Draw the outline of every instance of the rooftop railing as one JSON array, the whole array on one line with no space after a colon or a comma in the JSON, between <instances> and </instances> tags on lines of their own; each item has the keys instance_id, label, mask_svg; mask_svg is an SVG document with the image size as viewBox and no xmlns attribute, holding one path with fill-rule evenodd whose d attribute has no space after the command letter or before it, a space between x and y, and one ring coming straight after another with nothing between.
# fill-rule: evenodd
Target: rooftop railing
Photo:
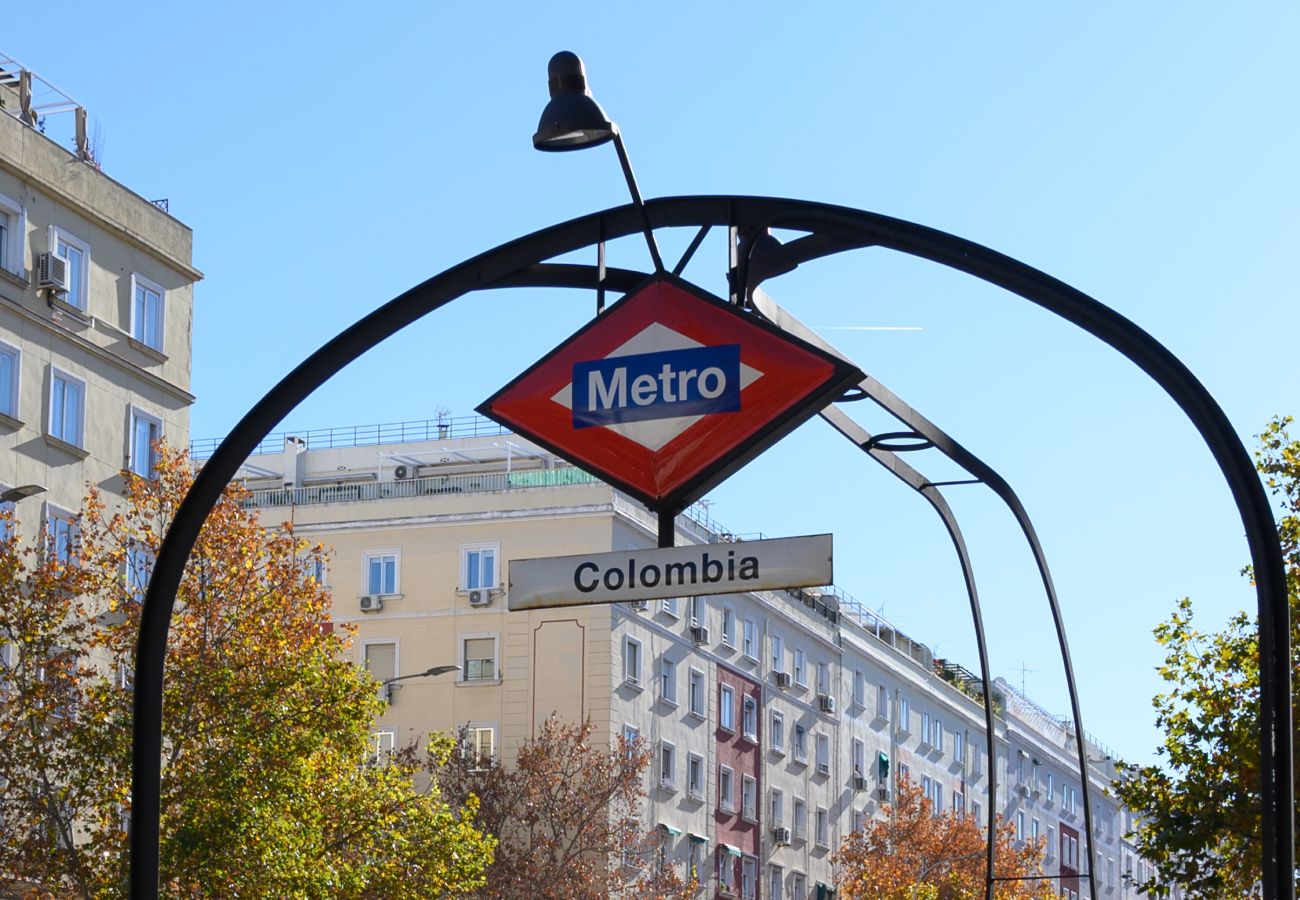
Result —
<instances>
[{"instance_id":1,"label":"rooftop railing","mask_svg":"<svg viewBox=\"0 0 1300 900\"><path fill-rule=\"evenodd\" d=\"M242 505L253 508L264 508L343 503L437 495L491 492L597 483L600 479L576 467L559 468L437 476L394 481L324 484L294 488L276 488L252 490Z\"/></svg>"},{"instance_id":2,"label":"rooftop railing","mask_svg":"<svg viewBox=\"0 0 1300 900\"><path fill-rule=\"evenodd\" d=\"M512 434L508 429L482 416L475 415L456 417L444 416L433 419L272 433L262 440L252 455L277 454L283 451L285 439L291 437L303 440L309 450L420 442L466 438L506 436ZM212 455L223 438L207 438L192 441L190 445L191 456L196 459L204 459Z\"/></svg>"}]
</instances>

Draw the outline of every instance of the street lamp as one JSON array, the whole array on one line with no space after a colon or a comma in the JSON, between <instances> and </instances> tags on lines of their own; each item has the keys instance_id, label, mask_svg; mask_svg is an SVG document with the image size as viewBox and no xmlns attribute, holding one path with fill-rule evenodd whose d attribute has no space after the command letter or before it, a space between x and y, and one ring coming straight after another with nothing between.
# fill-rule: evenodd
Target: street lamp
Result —
<instances>
[{"instance_id":1,"label":"street lamp","mask_svg":"<svg viewBox=\"0 0 1300 900\"><path fill-rule=\"evenodd\" d=\"M22 486L11 488L6 490L0 494L0 502L15 502L47 491L46 487L38 484L28 484Z\"/></svg>"},{"instance_id":2,"label":"street lamp","mask_svg":"<svg viewBox=\"0 0 1300 900\"><path fill-rule=\"evenodd\" d=\"M387 679L382 682L381 686L385 691L385 697L390 704L393 698L393 684L410 679L437 676L462 669L459 665L443 665L432 666L425 671Z\"/></svg>"}]
</instances>

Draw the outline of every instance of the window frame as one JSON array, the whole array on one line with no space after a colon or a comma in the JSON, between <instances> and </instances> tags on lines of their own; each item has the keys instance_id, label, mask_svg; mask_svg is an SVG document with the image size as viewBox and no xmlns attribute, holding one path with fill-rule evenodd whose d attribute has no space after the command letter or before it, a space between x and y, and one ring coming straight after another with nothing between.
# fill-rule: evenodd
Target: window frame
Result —
<instances>
[{"instance_id":1,"label":"window frame","mask_svg":"<svg viewBox=\"0 0 1300 900\"><path fill-rule=\"evenodd\" d=\"M166 290L156 282L134 271L131 276L131 301L129 325L129 332L133 340L159 353L163 353L165 344L166 302ZM141 325L146 324L137 313L137 294L140 290L157 294L157 309L152 323L156 331L156 344L147 340L147 332L142 332Z\"/></svg>"},{"instance_id":2,"label":"window frame","mask_svg":"<svg viewBox=\"0 0 1300 900\"><path fill-rule=\"evenodd\" d=\"M794 760L799 763L806 765L808 760L807 736L808 732L807 727L801 722L796 721L792 727L791 753Z\"/></svg>"},{"instance_id":3,"label":"window frame","mask_svg":"<svg viewBox=\"0 0 1300 900\"><path fill-rule=\"evenodd\" d=\"M823 848L829 848L830 844L829 827L829 811L824 807L817 807L814 820L814 842L816 847Z\"/></svg>"},{"instance_id":4,"label":"window frame","mask_svg":"<svg viewBox=\"0 0 1300 900\"><path fill-rule=\"evenodd\" d=\"M0 408L0 415L7 416L16 422L21 420L20 412L21 396L22 361L22 352L20 348L0 340L0 355L12 357L12 382L7 398L0 390L0 401L6 405Z\"/></svg>"},{"instance_id":5,"label":"window frame","mask_svg":"<svg viewBox=\"0 0 1300 900\"><path fill-rule=\"evenodd\" d=\"M759 813L758 802L757 780L752 774L742 773L741 780L741 817L749 822L757 822Z\"/></svg>"},{"instance_id":6,"label":"window frame","mask_svg":"<svg viewBox=\"0 0 1300 900\"><path fill-rule=\"evenodd\" d=\"M771 827L774 828L783 827L784 817L784 790L772 786L769 790L769 815Z\"/></svg>"},{"instance_id":7,"label":"window frame","mask_svg":"<svg viewBox=\"0 0 1300 900\"><path fill-rule=\"evenodd\" d=\"M497 744L496 739L497 726L495 722L470 722L465 725L464 733L467 737L472 733L476 736L484 732L491 734L491 753L487 756L488 764L482 766L483 756L479 755L477 761L480 765L471 764L470 771L486 771L496 757ZM477 752L478 746L476 740L472 748ZM471 748L466 745L462 747L462 752ZM470 753L469 759L474 760L474 755Z\"/></svg>"},{"instance_id":8,"label":"window frame","mask_svg":"<svg viewBox=\"0 0 1300 900\"><path fill-rule=\"evenodd\" d=\"M501 559L500 542L492 541L484 541L462 544L459 549L459 585L458 590L463 593L473 590L497 591L500 587L501 571L500 563ZM474 553L480 553L484 551L492 551L492 584L470 585L470 556Z\"/></svg>"},{"instance_id":9,"label":"window frame","mask_svg":"<svg viewBox=\"0 0 1300 900\"><path fill-rule=\"evenodd\" d=\"M769 750L784 756L786 752L784 729L784 713L773 707L770 711L769 722Z\"/></svg>"},{"instance_id":10,"label":"window frame","mask_svg":"<svg viewBox=\"0 0 1300 900\"><path fill-rule=\"evenodd\" d=\"M46 434L62 443L84 451L87 396L87 381L55 365L51 364L49 368L50 374L49 385L47 394L48 412L46 419ZM70 440L66 433L67 387L76 387L79 393L77 416L75 423L75 440ZM55 389L56 381L64 383L64 396L62 402L65 415L57 433L55 429Z\"/></svg>"},{"instance_id":11,"label":"window frame","mask_svg":"<svg viewBox=\"0 0 1300 900\"><path fill-rule=\"evenodd\" d=\"M807 675L807 659L805 651L800 647L796 646L794 649L793 679L795 684L804 688L808 688Z\"/></svg>"},{"instance_id":12,"label":"window frame","mask_svg":"<svg viewBox=\"0 0 1300 900\"><path fill-rule=\"evenodd\" d=\"M75 292L70 289L66 294L63 302L84 314L88 314L88 280L90 269L91 245L61 226L50 225L50 252L65 260L69 267L69 283L75 282ZM58 250L61 242L79 251L81 257L75 278L72 273L73 263Z\"/></svg>"},{"instance_id":13,"label":"window frame","mask_svg":"<svg viewBox=\"0 0 1300 900\"><path fill-rule=\"evenodd\" d=\"M457 661L460 668L460 675L456 684L495 684L501 681L501 641L499 632L476 632L457 634ZM493 642L493 675L489 679L481 676L471 677L467 664L466 651L466 642L470 640L481 640L490 638Z\"/></svg>"},{"instance_id":14,"label":"window frame","mask_svg":"<svg viewBox=\"0 0 1300 900\"><path fill-rule=\"evenodd\" d=\"M859 709L865 709L866 697L866 680L865 673L861 670L855 668L853 672L852 700L855 707Z\"/></svg>"},{"instance_id":15,"label":"window frame","mask_svg":"<svg viewBox=\"0 0 1300 900\"><path fill-rule=\"evenodd\" d=\"M742 621L742 642L741 647L742 655L748 660L757 662L759 658L759 647L757 622L753 618L744 617Z\"/></svg>"},{"instance_id":16,"label":"window frame","mask_svg":"<svg viewBox=\"0 0 1300 900\"><path fill-rule=\"evenodd\" d=\"M822 775L830 775L830 737L825 731L817 730L815 734L816 771Z\"/></svg>"},{"instance_id":17,"label":"window frame","mask_svg":"<svg viewBox=\"0 0 1300 900\"><path fill-rule=\"evenodd\" d=\"M784 669L785 653L783 636L773 633L770 637L770 644L772 664L773 671L779 673L786 673L787 669Z\"/></svg>"},{"instance_id":18,"label":"window frame","mask_svg":"<svg viewBox=\"0 0 1300 900\"><path fill-rule=\"evenodd\" d=\"M805 798L796 796L793 800L792 807L792 836L794 840L806 842L807 838L807 803Z\"/></svg>"},{"instance_id":19,"label":"window frame","mask_svg":"<svg viewBox=\"0 0 1300 900\"><path fill-rule=\"evenodd\" d=\"M156 560L156 554L133 540L126 549L124 559L124 583L127 595L133 602L142 604ZM135 579L143 571L144 575L142 583L136 584Z\"/></svg>"},{"instance_id":20,"label":"window frame","mask_svg":"<svg viewBox=\"0 0 1300 900\"><path fill-rule=\"evenodd\" d=\"M660 604L660 612L676 620L680 618L678 608L678 598L674 597L666 597L661 599Z\"/></svg>"},{"instance_id":21,"label":"window frame","mask_svg":"<svg viewBox=\"0 0 1300 900\"><path fill-rule=\"evenodd\" d=\"M388 548L362 551L362 574L361 583L363 596L401 597L401 581L402 555L400 549ZM381 560L390 556L394 558L392 592L379 591L371 591L370 568L372 560ZM380 587L383 587L381 574Z\"/></svg>"},{"instance_id":22,"label":"window frame","mask_svg":"<svg viewBox=\"0 0 1300 900\"><path fill-rule=\"evenodd\" d=\"M47 501L44 506L43 520L46 531L47 551L54 553L56 558L65 565L72 564L75 560L79 547L81 529L78 514ZM59 531L56 523L62 523L67 526L66 559L58 547Z\"/></svg>"},{"instance_id":23,"label":"window frame","mask_svg":"<svg viewBox=\"0 0 1300 900\"><path fill-rule=\"evenodd\" d=\"M881 721L888 723L890 720L890 704L889 687L884 684L877 684L877 701L876 718Z\"/></svg>"},{"instance_id":24,"label":"window frame","mask_svg":"<svg viewBox=\"0 0 1300 900\"><path fill-rule=\"evenodd\" d=\"M676 790L676 747L673 742L661 739L658 757L659 781L659 787L668 790Z\"/></svg>"},{"instance_id":25,"label":"window frame","mask_svg":"<svg viewBox=\"0 0 1300 900\"><path fill-rule=\"evenodd\" d=\"M26 278L25 254L26 238L26 207L5 194L0 194L0 213L4 213L10 220L10 224L6 229L9 233L0 238L0 268L21 278Z\"/></svg>"},{"instance_id":26,"label":"window frame","mask_svg":"<svg viewBox=\"0 0 1300 900\"><path fill-rule=\"evenodd\" d=\"M155 480L157 476L157 465L158 459L156 450L152 443L162 439L164 434L164 424L162 418L134 404L130 404L128 412L127 470L140 477L150 480ZM146 450L148 456L146 473L136 470L138 448L137 443L137 422L147 423L155 427L157 436L150 441L150 445Z\"/></svg>"},{"instance_id":27,"label":"window frame","mask_svg":"<svg viewBox=\"0 0 1300 900\"><path fill-rule=\"evenodd\" d=\"M718 775L718 807L721 811L735 814L735 788L734 769L719 762Z\"/></svg>"},{"instance_id":28,"label":"window frame","mask_svg":"<svg viewBox=\"0 0 1300 900\"><path fill-rule=\"evenodd\" d=\"M688 752L687 787L688 797L695 800L703 800L706 795L707 788L705 774L705 760L703 755L695 752ZM698 782L692 775L698 775Z\"/></svg>"},{"instance_id":29,"label":"window frame","mask_svg":"<svg viewBox=\"0 0 1300 900\"><path fill-rule=\"evenodd\" d=\"M393 674L388 678L397 678L401 672L400 656L401 652L400 639L393 637L377 637L372 639L362 640L360 648L360 655L361 667L379 682L377 689L381 698L388 699L388 693L387 688L392 686L381 683L389 679L378 677L369 667L370 659L368 653L369 648L373 646L393 646Z\"/></svg>"},{"instance_id":30,"label":"window frame","mask_svg":"<svg viewBox=\"0 0 1300 900\"><path fill-rule=\"evenodd\" d=\"M678 706L677 695L677 682L676 661L666 654L660 656L659 677L660 699L665 703L674 707Z\"/></svg>"},{"instance_id":31,"label":"window frame","mask_svg":"<svg viewBox=\"0 0 1300 900\"><path fill-rule=\"evenodd\" d=\"M688 669L688 713L702 720L707 720L707 697L704 671L693 666Z\"/></svg>"},{"instance_id":32,"label":"window frame","mask_svg":"<svg viewBox=\"0 0 1300 900\"><path fill-rule=\"evenodd\" d=\"M630 635L625 635L622 644L622 685L640 690L643 686L641 680L641 663L643 658L644 646L641 640Z\"/></svg>"},{"instance_id":33,"label":"window frame","mask_svg":"<svg viewBox=\"0 0 1300 900\"><path fill-rule=\"evenodd\" d=\"M733 685L722 683L719 687L719 707L718 728L732 733L736 733L736 708L735 699L736 691Z\"/></svg>"},{"instance_id":34,"label":"window frame","mask_svg":"<svg viewBox=\"0 0 1300 900\"><path fill-rule=\"evenodd\" d=\"M724 646L735 649L736 645L736 615L735 610L732 606L724 604L721 608L721 641Z\"/></svg>"},{"instance_id":35,"label":"window frame","mask_svg":"<svg viewBox=\"0 0 1300 900\"><path fill-rule=\"evenodd\" d=\"M752 743L758 743L759 715L759 705L757 699L746 692L741 699L741 732L743 737Z\"/></svg>"}]
</instances>

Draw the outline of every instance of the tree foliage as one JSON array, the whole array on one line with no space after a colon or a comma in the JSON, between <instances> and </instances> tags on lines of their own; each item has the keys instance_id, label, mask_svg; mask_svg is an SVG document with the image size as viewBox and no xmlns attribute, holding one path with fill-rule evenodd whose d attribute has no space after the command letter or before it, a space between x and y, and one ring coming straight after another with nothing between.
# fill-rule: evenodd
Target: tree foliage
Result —
<instances>
[{"instance_id":1,"label":"tree foliage","mask_svg":"<svg viewBox=\"0 0 1300 900\"><path fill-rule=\"evenodd\" d=\"M373 678L343 657L351 635L330 625L328 592L310 576L325 550L298 539L289 528L263 529L232 488L213 511L199 538L179 588L168 648L164 709L161 870L164 893L190 897L420 897L453 895L480 885L494 845L474 825L475 801L449 806L434 788L417 792L410 761L373 765L371 722L381 704ZM49 896L107 897L124 895L130 767L131 671L141 608L139 579L193 477L188 460L161 447L156 479L128 478L125 505L112 514L92 491L78 520L79 536L54 546L47 534L35 547L0 541L0 641L7 645L0 708L0 892ZM428 748L435 763L449 757L453 743L446 738Z\"/></svg>"},{"instance_id":2,"label":"tree foliage","mask_svg":"<svg viewBox=\"0 0 1300 900\"><path fill-rule=\"evenodd\" d=\"M1196 897L1231 898L1259 896L1260 820L1258 624L1256 618L1243 612L1233 617L1222 630L1205 632L1195 626L1192 601L1184 598L1168 621L1154 629L1166 656L1158 671L1169 689L1153 698L1158 724L1165 733L1157 765L1127 766L1116 791L1121 800L1142 817L1134 838L1141 854L1157 865L1161 882L1152 875L1144 885L1153 896L1167 896L1173 882ZM1292 671L1300 664L1300 442L1289 435L1290 417L1272 421L1261 435L1256 465L1282 508L1277 530L1285 558L1291 629Z\"/></svg>"},{"instance_id":3,"label":"tree foliage","mask_svg":"<svg viewBox=\"0 0 1300 900\"><path fill-rule=\"evenodd\" d=\"M980 822L970 815L950 811L936 815L930 800L904 776L900 778L896 800L884 807L884 817L871 819L845 837L834 859L842 899L850 900L981 900L985 896L986 838ZM999 822L995 839L996 877L1019 878L1040 873L1044 850L1042 839L1018 842L1010 822ZM996 900L1049 900L1056 897L1056 887L1049 881L1020 880L999 882L995 887Z\"/></svg>"},{"instance_id":4,"label":"tree foliage","mask_svg":"<svg viewBox=\"0 0 1300 900\"><path fill-rule=\"evenodd\" d=\"M661 834L646 831L638 816L645 793L644 774L651 758L642 741L620 737L613 747L600 747L591 742L592 722L566 723L552 717L519 748L514 767L508 770L497 758L479 760L462 740L461 752L440 773L444 793L452 803L478 797L481 827L500 841L481 896L487 900L514 900L523 896L540 900L583 900L612 897L641 898L645 900L684 900L695 895L695 884L684 881L661 857Z\"/></svg>"}]
</instances>

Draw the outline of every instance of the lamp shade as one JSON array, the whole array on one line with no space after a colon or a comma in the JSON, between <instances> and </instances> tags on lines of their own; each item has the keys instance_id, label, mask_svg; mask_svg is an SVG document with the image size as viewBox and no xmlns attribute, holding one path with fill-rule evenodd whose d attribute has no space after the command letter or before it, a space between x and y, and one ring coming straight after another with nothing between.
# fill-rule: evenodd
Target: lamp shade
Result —
<instances>
[{"instance_id":1,"label":"lamp shade","mask_svg":"<svg viewBox=\"0 0 1300 900\"><path fill-rule=\"evenodd\" d=\"M545 151L567 151L600 145L614 138L615 127L587 88L584 65L577 55L567 50L554 55L548 64L548 76L550 99L540 118L537 132L533 136L534 148Z\"/></svg>"}]
</instances>

